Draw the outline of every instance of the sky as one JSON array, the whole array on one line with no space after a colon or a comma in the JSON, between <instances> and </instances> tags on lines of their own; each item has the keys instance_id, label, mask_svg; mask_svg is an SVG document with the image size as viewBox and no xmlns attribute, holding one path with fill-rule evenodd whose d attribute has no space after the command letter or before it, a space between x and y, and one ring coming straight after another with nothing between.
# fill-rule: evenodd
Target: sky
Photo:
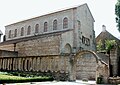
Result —
<instances>
[{"instance_id":1,"label":"sky","mask_svg":"<svg viewBox=\"0 0 120 85\"><path fill-rule=\"evenodd\" d=\"M92 14L95 20L94 27L95 33L97 37L102 30L102 25L105 25L108 32L109 32L115 36L116 37L120 39L120 34L117 29L116 25L115 16L115 5L117 1L118 0L0 0L0 29L5 35L5 28L4 26L17 22L31 18L45 14L46 14L53 11L66 8L73 7L77 5L81 5L82 4L87 3Z\"/></svg>"}]
</instances>

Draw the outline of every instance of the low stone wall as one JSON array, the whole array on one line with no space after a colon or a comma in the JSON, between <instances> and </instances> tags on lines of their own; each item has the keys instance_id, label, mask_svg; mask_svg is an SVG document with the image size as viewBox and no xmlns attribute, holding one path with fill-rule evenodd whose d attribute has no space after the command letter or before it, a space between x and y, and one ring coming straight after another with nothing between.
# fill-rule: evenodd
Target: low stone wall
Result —
<instances>
[{"instance_id":1,"label":"low stone wall","mask_svg":"<svg viewBox=\"0 0 120 85\"><path fill-rule=\"evenodd\" d=\"M120 84L120 77L109 77L108 80L109 83L112 84Z\"/></svg>"},{"instance_id":2,"label":"low stone wall","mask_svg":"<svg viewBox=\"0 0 120 85\"><path fill-rule=\"evenodd\" d=\"M66 56L50 55L52 56L48 55L50 56L38 56L34 57L36 56L26 57L1 57L0 60L0 70L5 70L10 71L8 70L17 71L38 71L45 72L50 70L51 71L57 71L55 72L59 71L68 72L69 66L68 66L69 64L68 57Z\"/></svg>"},{"instance_id":3,"label":"low stone wall","mask_svg":"<svg viewBox=\"0 0 120 85\"><path fill-rule=\"evenodd\" d=\"M29 57L31 56L27 57L1 57L0 60L0 71L10 71L25 72L29 72L29 73L31 72L36 73L34 72L41 74L39 75L44 75L51 76L56 80L69 80L69 57L67 55L65 56L66 55L62 56L54 55L50 55L48 56L36 56L38 57L33 56Z\"/></svg>"}]
</instances>

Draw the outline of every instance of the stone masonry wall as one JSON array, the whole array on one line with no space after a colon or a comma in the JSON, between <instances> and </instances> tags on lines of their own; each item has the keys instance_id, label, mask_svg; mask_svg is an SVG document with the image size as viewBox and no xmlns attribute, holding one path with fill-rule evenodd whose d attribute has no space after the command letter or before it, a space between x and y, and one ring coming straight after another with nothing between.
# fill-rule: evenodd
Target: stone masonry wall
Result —
<instances>
[{"instance_id":1,"label":"stone masonry wall","mask_svg":"<svg viewBox=\"0 0 120 85\"><path fill-rule=\"evenodd\" d=\"M18 53L13 51L0 50L0 57L12 57L10 56L14 57L18 57Z\"/></svg>"},{"instance_id":2,"label":"stone masonry wall","mask_svg":"<svg viewBox=\"0 0 120 85\"><path fill-rule=\"evenodd\" d=\"M67 56L59 56L55 55L57 56L45 56L33 57L35 56L29 57L6 57L0 58L0 70L3 71L15 71L32 72L30 71L35 72L44 72L48 73L46 72L55 73L56 75L56 76L54 75L55 78L60 78L58 77L62 75L63 78L63 75L61 74L68 74L69 72L69 67L68 69L69 65L68 67L69 63L69 57Z\"/></svg>"},{"instance_id":3,"label":"stone masonry wall","mask_svg":"<svg viewBox=\"0 0 120 85\"><path fill-rule=\"evenodd\" d=\"M59 52L60 40L60 36L48 36L50 37L45 37L33 40L30 40L25 42L21 42L16 45L16 49L18 52L18 56L34 56L49 55L57 55Z\"/></svg>"},{"instance_id":4,"label":"stone masonry wall","mask_svg":"<svg viewBox=\"0 0 120 85\"><path fill-rule=\"evenodd\" d=\"M96 72L96 65L97 65L95 57L91 55L86 55L82 56L79 56L77 60L76 69L77 74L76 77L77 79L81 79L86 78L91 80L95 80Z\"/></svg>"},{"instance_id":5,"label":"stone masonry wall","mask_svg":"<svg viewBox=\"0 0 120 85\"><path fill-rule=\"evenodd\" d=\"M9 45L4 45L0 46L0 50L5 50L10 51L14 51L14 44L7 44Z\"/></svg>"},{"instance_id":6,"label":"stone masonry wall","mask_svg":"<svg viewBox=\"0 0 120 85\"><path fill-rule=\"evenodd\" d=\"M118 53L119 55L118 48L115 48L111 50L110 55L110 62L112 66L112 68L113 76L118 74L117 69L118 71L118 57L119 57Z\"/></svg>"},{"instance_id":7,"label":"stone masonry wall","mask_svg":"<svg viewBox=\"0 0 120 85\"><path fill-rule=\"evenodd\" d=\"M14 48L14 44L12 44L0 46L0 49L4 50L13 51L14 51L14 50L18 52L18 56L34 56L49 55L58 55L60 52L60 38L61 40L60 35L54 35L54 34L49 36L48 35L40 37L41 38L33 39L33 40L31 39L29 40L16 43L16 47Z\"/></svg>"}]
</instances>

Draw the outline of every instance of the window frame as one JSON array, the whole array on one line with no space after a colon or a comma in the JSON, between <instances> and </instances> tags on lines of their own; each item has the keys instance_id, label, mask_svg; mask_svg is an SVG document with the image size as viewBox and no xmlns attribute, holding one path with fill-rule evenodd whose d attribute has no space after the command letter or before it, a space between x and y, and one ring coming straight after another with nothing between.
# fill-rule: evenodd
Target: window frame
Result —
<instances>
[{"instance_id":1,"label":"window frame","mask_svg":"<svg viewBox=\"0 0 120 85\"><path fill-rule=\"evenodd\" d=\"M63 20L63 29L69 28L68 27L68 18L66 16Z\"/></svg>"},{"instance_id":2,"label":"window frame","mask_svg":"<svg viewBox=\"0 0 120 85\"><path fill-rule=\"evenodd\" d=\"M24 27L22 27L21 30L21 36L24 36Z\"/></svg>"},{"instance_id":3,"label":"window frame","mask_svg":"<svg viewBox=\"0 0 120 85\"><path fill-rule=\"evenodd\" d=\"M27 35L30 35L31 33L31 26L29 25L27 29Z\"/></svg>"},{"instance_id":4,"label":"window frame","mask_svg":"<svg viewBox=\"0 0 120 85\"><path fill-rule=\"evenodd\" d=\"M57 30L57 20L56 18L53 22L53 30Z\"/></svg>"},{"instance_id":5,"label":"window frame","mask_svg":"<svg viewBox=\"0 0 120 85\"><path fill-rule=\"evenodd\" d=\"M44 22L44 32L47 32L48 30L48 22Z\"/></svg>"},{"instance_id":6,"label":"window frame","mask_svg":"<svg viewBox=\"0 0 120 85\"><path fill-rule=\"evenodd\" d=\"M17 29L15 29L14 33L14 37L17 37Z\"/></svg>"},{"instance_id":7,"label":"window frame","mask_svg":"<svg viewBox=\"0 0 120 85\"><path fill-rule=\"evenodd\" d=\"M39 24L36 24L35 27L35 33L39 33Z\"/></svg>"},{"instance_id":8,"label":"window frame","mask_svg":"<svg viewBox=\"0 0 120 85\"><path fill-rule=\"evenodd\" d=\"M9 32L8 38L11 38L11 35L12 31L10 29Z\"/></svg>"}]
</instances>

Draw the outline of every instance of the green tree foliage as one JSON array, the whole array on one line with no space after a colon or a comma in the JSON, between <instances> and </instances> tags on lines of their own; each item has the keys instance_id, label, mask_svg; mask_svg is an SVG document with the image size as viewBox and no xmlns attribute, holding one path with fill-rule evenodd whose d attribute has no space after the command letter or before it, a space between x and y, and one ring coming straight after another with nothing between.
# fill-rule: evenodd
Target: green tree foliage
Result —
<instances>
[{"instance_id":1,"label":"green tree foliage","mask_svg":"<svg viewBox=\"0 0 120 85\"><path fill-rule=\"evenodd\" d=\"M97 51L104 51L108 52L109 51L116 45L116 41L114 40L105 40L105 43L104 43L100 40L97 44ZM103 45L105 45L105 49L104 46Z\"/></svg>"},{"instance_id":2,"label":"green tree foliage","mask_svg":"<svg viewBox=\"0 0 120 85\"><path fill-rule=\"evenodd\" d=\"M107 52L111 50L116 44L116 41L114 40L105 40L105 44L106 50Z\"/></svg>"},{"instance_id":3,"label":"green tree foliage","mask_svg":"<svg viewBox=\"0 0 120 85\"><path fill-rule=\"evenodd\" d=\"M103 44L101 40L99 40L99 42L97 44L97 51L103 51Z\"/></svg>"},{"instance_id":4,"label":"green tree foliage","mask_svg":"<svg viewBox=\"0 0 120 85\"><path fill-rule=\"evenodd\" d=\"M116 17L116 21L119 33L120 31L120 0L118 0L115 6L115 11Z\"/></svg>"}]
</instances>

